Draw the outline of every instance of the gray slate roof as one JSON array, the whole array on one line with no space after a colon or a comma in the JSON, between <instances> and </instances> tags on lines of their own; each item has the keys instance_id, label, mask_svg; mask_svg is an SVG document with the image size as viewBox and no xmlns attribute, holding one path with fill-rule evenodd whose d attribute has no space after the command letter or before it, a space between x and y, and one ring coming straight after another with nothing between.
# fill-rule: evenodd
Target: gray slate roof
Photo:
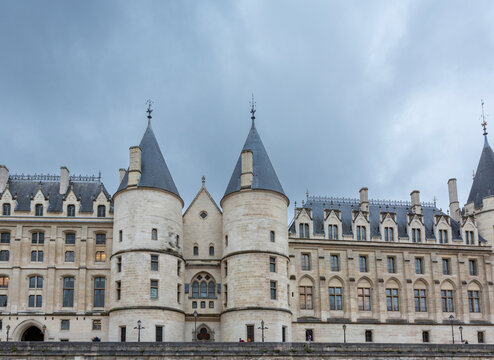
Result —
<instances>
[{"instance_id":1,"label":"gray slate roof","mask_svg":"<svg viewBox=\"0 0 494 360\"><path fill-rule=\"evenodd\" d=\"M148 122L148 126L144 134L139 146L141 149L141 176L137 187L148 187L162 189L170 192L180 197L180 195L176 187L160 149L160 148L150 124ZM128 183L128 171L127 171L121 182L117 192L126 188Z\"/></svg>"},{"instance_id":2,"label":"gray slate roof","mask_svg":"<svg viewBox=\"0 0 494 360\"><path fill-rule=\"evenodd\" d=\"M494 195L494 154L487 140L487 136L485 136L484 146L482 152L475 175L468 199L467 203L475 202L474 203L475 208L479 208L482 204L482 199L486 197Z\"/></svg>"},{"instance_id":3,"label":"gray slate roof","mask_svg":"<svg viewBox=\"0 0 494 360\"><path fill-rule=\"evenodd\" d=\"M63 200L73 187L74 194L80 199L81 204L79 212L93 212L93 201L99 194L102 189L107 199L111 198L103 184L98 181L71 181L66 194L59 194L60 181L16 180L9 179L8 184L9 190L17 201L16 211L31 211L31 197L35 195L40 188L44 196L49 199L48 212L63 212ZM114 211L111 203L110 212Z\"/></svg>"},{"instance_id":4,"label":"gray slate roof","mask_svg":"<svg viewBox=\"0 0 494 360\"><path fill-rule=\"evenodd\" d=\"M316 197L309 197L307 203L303 206L306 208L312 208L313 224L313 231L314 235L321 235L325 234L324 223L324 209L333 209L341 211L342 229L342 234L345 235L353 236L352 225L352 210L359 210L359 199L347 199L343 202L330 204L324 202ZM382 236L380 232L380 212L387 212L396 213L396 219L398 227L398 237L404 238L408 238L407 227L407 214L411 214L411 204L407 204L403 202L388 202L393 204L386 209L386 205L378 205L378 201L369 201L369 213L371 237L378 237ZM424 218L425 230L425 235L427 239L435 239L433 228L434 215L445 215L441 210L427 204L422 204L422 213ZM461 239L460 224L451 218L452 239ZM296 230L293 222L288 232L294 234Z\"/></svg>"},{"instance_id":5,"label":"gray slate roof","mask_svg":"<svg viewBox=\"0 0 494 360\"><path fill-rule=\"evenodd\" d=\"M254 121L252 121L252 125L242 151L248 150L252 151L253 157L253 176L252 189L256 189L271 190L285 195L284 191L281 185L260 137L256 129ZM240 190L241 186L241 154L240 154L232 175L224 195L225 196Z\"/></svg>"}]
</instances>

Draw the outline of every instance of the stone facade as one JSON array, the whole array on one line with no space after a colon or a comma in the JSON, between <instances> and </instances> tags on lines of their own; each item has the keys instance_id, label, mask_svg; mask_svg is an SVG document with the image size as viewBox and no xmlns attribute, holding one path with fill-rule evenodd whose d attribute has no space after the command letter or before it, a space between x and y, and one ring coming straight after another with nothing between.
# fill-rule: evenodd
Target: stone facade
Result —
<instances>
[{"instance_id":1,"label":"stone facade","mask_svg":"<svg viewBox=\"0 0 494 360\"><path fill-rule=\"evenodd\" d=\"M71 177L68 168L62 166L60 176L11 176L6 166L0 166L0 321L0 340L88 341L95 337L105 341L156 341L179 342L196 340L222 342L254 341L281 342L305 342L448 343L465 339L472 343L494 341L493 279L494 197L485 195L478 203L470 201L460 210L454 178L448 181L451 217L432 204L421 203L418 190L411 193L409 202L371 200L367 188L362 188L357 199L308 196L298 207L295 202L293 220L286 225L288 201L255 128L253 124L225 194L218 205L207 190L204 178L196 196L184 213L183 204L149 124L140 146L130 147L129 170L120 169L120 187L111 198L98 177Z\"/></svg>"}]
</instances>

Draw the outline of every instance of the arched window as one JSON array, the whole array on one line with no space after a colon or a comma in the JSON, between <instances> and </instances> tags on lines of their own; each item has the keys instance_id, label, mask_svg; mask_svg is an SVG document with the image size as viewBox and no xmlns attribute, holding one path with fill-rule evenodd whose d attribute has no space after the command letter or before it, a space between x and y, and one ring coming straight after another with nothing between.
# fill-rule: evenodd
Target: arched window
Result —
<instances>
[{"instance_id":1,"label":"arched window","mask_svg":"<svg viewBox=\"0 0 494 360\"><path fill-rule=\"evenodd\" d=\"M364 279L364 280L360 281L358 285L357 291L358 301L358 307L359 311L371 311L371 285L368 281Z\"/></svg>"},{"instance_id":2,"label":"arched window","mask_svg":"<svg viewBox=\"0 0 494 360\"><path fill-rule=\"evenodd\" d=\"M43 205L41 204L36 204L35 207L35 216L43 216Z\"/></svg>"},{"instance_id":3,"label":"arched window","mask_svg":"<svg viewBox=\"0 0 494 360\"><path fill-rule=\"evenodd\" d=\"M197 245L196 244L193 248L193 255L196 256L198 255L199 249Z\"/></svg>"},{"instance_id":4,"label":"arched window","mask_svg":"<svg viewBox=\"0 0 494 360\"><path fill-rule=\"evenodd\" d=\"M198 298L199 296L199 285L198 281L194 281L192 284L192 297L194 298Z\"/></svg>"},{"instance_id":5,"label":"arched window","mask_svg":"<svg viewBox=\"0 0 494 360\"><path fill-rule=\"evenodd\" d=\"M97 209L97 217L106 217L106 207L103 205L99 205Z\"/></svg>"},{"instance_id":6,"label":"arched window","mask_svg":"<svg viewBox=\"0 0 494 360\"><path fill-rule=\"evenodd\" d=\"M70 217L75 217L75 205L68 205L67 208L67 216Z\"/></svg>"},{"instance_id":7,"label":"arched window","mask_svg":"<svg viewBox=\"0 0 494 360\"><path fill-rule=\"evenodd\" d=\"M301 310L312 310L313 308L313 284L311 280L309 278L305 277L300 281L299 288L299 305Z\"/></svg>"},{"instance_id":8,"label":"arched window","mask_svg":"<svg viewBox=\"0 0 494 360\"><path fill-rule=\"evenodd\" d=\"M211 245L209 248L209 255L213 256L214 254L214 246Z\"/></svg>"},{"instance_id":9,"label":"arched window","mask_svg":"<svg viewBox=\"0 0 494 360\"><path fill-rule=\"evenodd\" d=\"M154 240L158 240L158 230L155 228L153 228L152 231L152 235L151 239Z\"/></svg>"},{"instance_id":10,"label":"arched window","mask_svg":"<svg viewBox=\"0 0 494 360\"><path fill-rule=\"evenodd\" d=\"M445 312L454 312L454 288L452 284L448 281L445 281L441 287L441 295L442 311Z\"/></svg>"},{"instance_id":11,"label":"arched window","mask_svg":"<svg viewBox=\"0 0 494 360\"><path fill-rule=\"evenodd\" d=\"M468 293L469 312L472 313L480 313L481 311L481 304L480 300L481 294L481 290L479 286L476 282L472 282L468 288L467 295Z\"/></svg>"},{"instance_id":12,"label":"arched window","mask_svg":"<svg viewBox=\"0 0 494 360\"><path fill-rule=\"evenodd\" d=\"M11 215L11 205L7 203L3 204L3 215L5 216L7 216Z\"/></svg>"},{"instance_id":13,"label":"arched window","mask_svg":"<svg viewBox=\"0 0 494 360\"><path fill-rule=\"evenodd\" d=\"M427 287L425 283L421 281L417 281L415 284L414 289L414 295L415 311L418 312L427 312Z\"/></svg>"},{"instance_id":14,"label":"arched window","mask_svg":"<svg viewBox=\"0 0 494 360\"><path fill-rule=\"evenodd\" d=\"M192 284L192 298L215 298L215 290L216 284L213 278L209 274L205 273L200 273L193 279Z\"/></svg>"},{"instance_id":15,"label":"arched window","mask_svg":"<svg viewBox=\"0 0 494 360\"><path fill-rule=\"evenodd\" d=\"M270 231L270 242L275 242L275 233L274 231Z\"/></svg>"},{"instance_id":16,"label":"arched window","mask_svg":"<svg viewBox=\"0 0 494 360\"><path fill-rule=\"evenodd\" d=\"M342 310L343 308L342 303L343 305L342 298L343 294L342 289L342 285L341 283L338 279L334 278L329 282L329 300L330 310Z\"/></svg>"},{"instance_id":17,"label":"arched window","mask_svg":"<svg viewBox=\"0 0 494 360\"><path fill-rule=\"evenodd\" d=\"M29 288L32 289L39 289L43 288L43 277L41 276L37 276L30 276L29 279Z\"/></svg>"},{"instance_id":18,"label":"arched window","mask_svg":"<svg viewBox=\"0 0 494 360\"><path fill-rule=\"evenodd\" d=\"M386 285L386 297L387 311L399 311L399 285L393 280L389 280Z\"/></svg>"},{"instance_id":19,"label":"arched window","mask_svg":"<svg viewBox=\"0 0 494 360\"><path fill-rule=\"evenodd\" d=\"M206 281L202 281L200 285L200 297L203 298L207 298L207 285Z\"/></svg>"}]
</instances>

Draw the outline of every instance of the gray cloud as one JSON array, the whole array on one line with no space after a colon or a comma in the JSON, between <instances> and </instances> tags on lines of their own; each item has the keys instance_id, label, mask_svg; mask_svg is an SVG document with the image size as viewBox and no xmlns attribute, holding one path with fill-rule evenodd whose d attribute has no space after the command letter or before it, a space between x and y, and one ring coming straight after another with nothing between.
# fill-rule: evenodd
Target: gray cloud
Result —
<instances>
[{"instance_id":1,"label":"gray cloud","mask_svg":"<svg viewBox=\"0 0 494 360\"><path fill-rule=\"evenodd\" d=\"M110 192L118 187L118 168L128 165L128 146L138 144L146 126L145 99L155 100L153 127L175 181L187 205L200 187L202 174L206 175L210 192L220 201L250 126L248 109L251 91L255 93L258 107L257 127L289 198L301 201L307 188L314 194L356 197L361 186L368 186L371 198L408 199L411 190L420 189L423 201L437 197L444 210L448 205L446 180L457 176L461 201L466 200L483 142L479 123L480 99L486 99L487 111L494 108L494 30L492 23L494 8L491 2L427 1L333 1L235 1L139 1L32 2L5 1L0 3L0 77L1 161L14 173L57 173L60 165L67 165L72 173L101 173Z\"/></svg>"}]
</instances>

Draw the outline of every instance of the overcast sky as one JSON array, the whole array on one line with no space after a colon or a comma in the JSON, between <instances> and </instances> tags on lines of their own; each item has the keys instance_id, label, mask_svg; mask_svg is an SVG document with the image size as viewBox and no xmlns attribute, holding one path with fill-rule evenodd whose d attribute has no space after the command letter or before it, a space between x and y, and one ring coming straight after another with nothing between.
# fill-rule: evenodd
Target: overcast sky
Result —
<instances>
[{"instance_id":1,"label":"overcast sky","mask_svg":"<svg viewBox=\"0 0 494 360\"><path fill-rule=\"evenodd\" d=\"M63 164L74 174L96 174L101 170L106 187L112 194L118 186L118 169L128 166L128 146L138 145L147 125L145 103L148 98L154 100L153 128L186 208L200 187L202 174L206 176L208 189L219 204L250 127L249 101L253 91L258 106L256 125L290 202L303 200L307 188L312 195L356 197L361 186L368 186L370 198L408 200L411 190L420 189L423 202L438 198L438 207L448 209L447 180L457 177L461 205L466 201L483 144L480 122L480 98L485 100L487 113L494 112L494 2L486 1L247 1L0 1L0 164L5 164L12 173L57 173Z\"/></svg>"}]
</instances>

